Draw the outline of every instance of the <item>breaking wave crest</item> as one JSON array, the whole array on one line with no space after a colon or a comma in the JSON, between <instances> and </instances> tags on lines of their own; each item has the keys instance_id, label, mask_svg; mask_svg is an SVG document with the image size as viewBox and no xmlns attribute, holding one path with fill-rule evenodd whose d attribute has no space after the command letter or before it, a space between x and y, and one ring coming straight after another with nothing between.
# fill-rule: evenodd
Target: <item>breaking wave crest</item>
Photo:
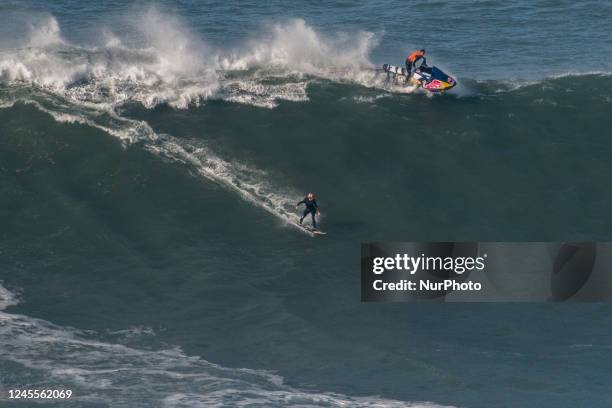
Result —
<instances>
[{"instance_id":1,"label":"breaking wave crest","mask_svg":"<svg viewBox=\"0 0 612 408\"><path fill-rule=\"evenodd\" d=\"M121 344L98 341L95 333L55 325L49 322L18 314L6 313L5 308L16 304L15 295L0 285L0 349L3 363L12 365L14 375L5 382L6 386L28 384L34 387L37 383L47 388L73 389L72 402L78 402L86 406L103 403L113 407L159 406L166 407L236 407L257 406L280 407L327 407L432 408L440 406L428 403L410 403L374 397L354 397L338 394L300 391L283 383L282 377L266 371L236 368L226 368L197 357L187 355L178 348L171 348L155 351L137 349ZM0 400L6 402L7 395L3 393Z\"/></svg>"},{"instance_id":2,"label":"breaking wave crest","mask_svg":"<svg viewBox=\"0 0 612 408\"><path fill-rule=\"evenodd\" d=\"M60 25L53 16L36 19L20 42L9 46L0 44L0 86L28 85L41 88L80 103L90 103L113 108L128 102L136 102L149 109L164 103L181 110L213 100L219 100L273 109L281 101L303 102L309 100L308 85L316 81L327 80L357 85L395 93L412 93L416 89L392 83L369 58L378 43L377 35L369 31L346 32L324 35L299 18L268 25L262 33L241 45L228 49L211 46L177 17L152 7L123 19L129 27L123 31L104 26L94 42L86 45L72 43L63 37ZM454 93L463 96L484 93L510 91L542 81L534 79L506 79L483 81L463 78ZM567 76L583 76L589 74L610 75L606 72L587 73L581 72L549 77L544 80Z\"/></svg>"},{"instance_id":3,"label":"breaking wave crest","mask_svg":"<svg viewBox=\"0 0 612 408\"><path fill-rule=\"evenodd\" d=\"M63 38L58 22L51 16L38 22L21 46L0 49L0 84L28 84L58 93L77 101L116 106L129 101L138 102L148 108L164 103L177 108L185 108L213 99L218 99L264 107L274 107L280 100L307 101L306 87L315 78L346 80L366 84L377 79L368 57L376 42L374 34L367 32L348 34L339 33L332 38L324 37L300 19L272 25L263 36L233 50L215 49L189 31L181 21L152 9L129 20L132 27L129 36L115 34L111 29L105 28L96 45L72 44Z\"/></svg>"}]
</instances>

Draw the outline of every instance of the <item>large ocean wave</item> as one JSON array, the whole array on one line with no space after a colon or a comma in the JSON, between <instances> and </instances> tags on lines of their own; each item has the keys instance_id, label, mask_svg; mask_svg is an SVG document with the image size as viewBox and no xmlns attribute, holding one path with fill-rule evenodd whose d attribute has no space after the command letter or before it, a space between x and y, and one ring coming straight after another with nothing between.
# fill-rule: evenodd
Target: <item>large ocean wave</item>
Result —
<instances>
[{"instance_id":1,"label":"large ocean wave","mask_svg":"<svg viewBox=\"0 0 612 408\"><path fill-rule=\"evenodd\" d=\"M188 109L214 99L272 109L282 101L306 102L310 97L307 87L327 83L358 89L350 99L356 103L376 104L389 97L401 97L415 90L396 85L377 69L369 57L378 40L371 32L339 33L331 37L323 35L300 19L274 24L260 37L232 49L213 48L192 32L178 19L151 8L129 19L131 36L116 34L110 28L104 30L96 45L81 45L72 43L63 37L59 23L51 16L37 19L19 45L0 47L0 107L6 108L18 103L31 104L60 122L74 122L98 128L128 144L139 143L154 154L188 165L194 173L220 184L289 225L295 226L297 218L292 208L301 195L300 188L280 185L267 177L265 170L221 156L194 135L190 139L155 133L148 122L121 116L122 107L134 102L149 110L163 103L175 109ZM601 101L609 104L611 96L607 73L569 74L562 76L525 81L466 79L454 95L460 97L490 99L508 95L513 104L571 104L572 92L590 92Z\"/></svg>"}]
</instances>

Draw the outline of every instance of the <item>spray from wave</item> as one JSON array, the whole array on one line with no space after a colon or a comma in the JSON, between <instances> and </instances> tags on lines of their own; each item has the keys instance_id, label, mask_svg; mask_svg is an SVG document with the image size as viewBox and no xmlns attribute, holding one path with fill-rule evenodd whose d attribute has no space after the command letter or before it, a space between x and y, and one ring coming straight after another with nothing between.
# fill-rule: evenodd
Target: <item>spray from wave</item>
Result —
<instances>
[{"instance_id":1,"label":"spray from wave","mask_svg":"<svg viewBox=\"0 0 612 408\"><path fill-rule=\"evenodd\" d=\"M153 8L129 20L131 27L128 36L114 33L110 28L103 29L97 44L86 46L70 43L62 38L60 26L52 16L37 22L21 46L0 50L0 83L26 83L67 96L78 102L90 102L115 106L130 101L140 103L148 108L164 103L182 109L213 99L218 99L272 108L281 100L296 101L308 101L306 90L308 83L317 78L351 81L357 83L375 85L377 79L368 55L377 42L373 33L361 32L352 34L340 33L332 38L324 37L300 19L272 25L262 37L233 50L215 49L186 28L178 18L166 15Z\"/></svg>"},{"instance_id":2,"label":"spray from wave","mask_svg":"<svg viewBox=\"0 0 612 408\"><path fill-rule=\"evenodd\" d=\"M330 393L305 392L285 385L282 378L270 372L258 370L226 368L199 358L185 355L178 347L156 351L142 350L121 344L98 341L94 333L58 326L46 321L18 314L6 313L4 309L17 303L14 294L0 286L0 361L13 367L13 375L5 381L4 385L15 388L24 386L69 389L73 391L72 403L77 402L86 406L104 404L114 407L152 406L175 407L237 407L256 406L279 407L331 407L432 408L440 406L428 403L410 403L374 397L355 397ZM6 392L0 395L0 401L8 402Z\"/></svg>"}]
</instances>

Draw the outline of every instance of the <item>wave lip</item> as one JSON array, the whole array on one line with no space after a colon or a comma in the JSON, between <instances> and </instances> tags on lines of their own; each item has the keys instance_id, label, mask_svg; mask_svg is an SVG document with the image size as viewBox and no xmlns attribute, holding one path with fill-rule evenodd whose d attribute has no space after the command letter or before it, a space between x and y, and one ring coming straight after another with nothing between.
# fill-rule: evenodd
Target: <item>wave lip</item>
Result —
<instances>
[{"instance_id":1,"label":"wave lip","mask_svg":"<svg viewBox=\"0 0 612 408\"><path fill-rule=\"evenodd\" d=\"M28 84L60 94L77 101L117 106L130 101L139 103L148 108L164 103L181 110L214 99L263 107L275 107L278 100L299 101L308 100L305 89L309 80L306 76L368 84L377 76L368 55L377 43L374 33L360 32L352 34L340 33L330 37L324 37L300 18L272 25L265 34L236 49L214 49L187 28L179 18L160 13L153 7L130 19L131 37L117 35L109 28L105 28L97 45L87 46L70 43L63 38L58 22L52 17L38 21L20 47L0 50L0 84Z\"/></svg>"}]
</instances>

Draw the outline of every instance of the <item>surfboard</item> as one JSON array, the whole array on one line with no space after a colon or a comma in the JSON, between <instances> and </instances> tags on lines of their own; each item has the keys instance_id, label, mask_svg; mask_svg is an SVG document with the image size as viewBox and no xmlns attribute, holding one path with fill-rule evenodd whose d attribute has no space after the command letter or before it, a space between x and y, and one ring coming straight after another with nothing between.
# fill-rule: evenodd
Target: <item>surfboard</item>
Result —
<instances>
[{"instance_id":1,"label":"surfboard","mask_svg":"<svg viewBox=\"0 0 612 408\"><path fill-rule=\"evenodd\" d=\"M396 66L388 64L384 64L382 69L386 72L394 74L398 76L401 76L406 77L406 70L407 69Z\"/></svg>"},{"instance_id":2,"label":"surfboard","mask_svg":"<svg viewBox=\"0 0 612 408\"><path fill-rule=\"evenodd\" d=\"M327 233L319 230L318 229L314 229L311 227L310 227L296 223L295 225L304 230L314 235L327 235Z\"/></svg>"}]
</instances>

